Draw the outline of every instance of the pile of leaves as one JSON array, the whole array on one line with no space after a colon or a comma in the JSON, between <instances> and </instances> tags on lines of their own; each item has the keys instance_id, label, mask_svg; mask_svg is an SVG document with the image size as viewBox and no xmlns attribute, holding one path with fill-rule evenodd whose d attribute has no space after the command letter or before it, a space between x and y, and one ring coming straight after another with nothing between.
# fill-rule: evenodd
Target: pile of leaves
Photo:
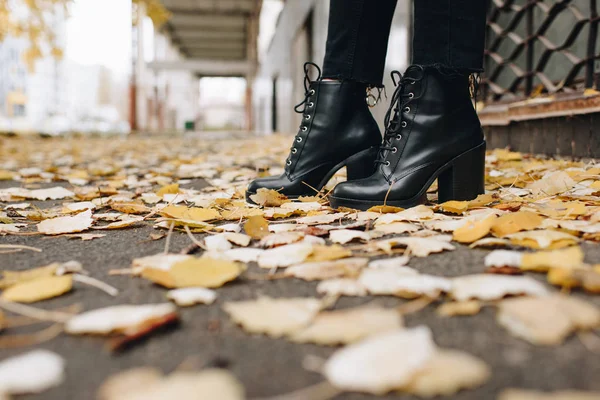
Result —
<instances>
[{"instance_id":1,"label":"pile of leaves","mask_svg":"<svg viewBox=\"0 0 600 400\"><path fill-rule=\"evenodd\" d=\"M134 305L120 303L118 290L87 274L80 262L55 263L18 272L6 268L0 281L0 306L8 313L1 318L0 345L31 346L64 335L106 335L110 351L121 351L161 328L178 324L180 308L219 301L224 312L247 333L339 348L317 368L326 383L313 388L309 398L329 398L343 392L360 392L381 395L395 390L423 397L450 396L459 391L485 385L495 368L467 352L437 346L429 326L405 327L402 316L434 306L440 319L475 314L487 307L495 310L497 325L512 335L537 346L558 346L574 334L589 334L600 327L600 308L573 292L593 296L600 293L600 266L586 262L584 248L600 240L600 163L540 158L503 150L490 151L486 161L486 193L471 201L436 202L436 184L429 191L429 202L406 210L382 204L367 211L329 208L327 192L343 175L343 171L321 192L294 202L275 190L260 190L251 198L258 206L245 203L245 187L254 177L280 173L288 137L269 137L269 146L254 138L187 143L183 140L133 139L122 141L73 140L66 142L19 139L5 140L0 151L0 236L66 236L75 240L100 242L113 231L150 226L155 228L149 240L164 240L164 252L131 259L130 267L105 273L123 275L122 279L146 280L165 293L165 303ZM98 390L101 399L171 398L174 394L191 399L199 391L218 399L245 399L244 388L232 374L223 370L177 371L167 376L153 369L141 368L114 375ZM65 363L61 356L47 351L35 350L0 362L0 394L38 393L63 382ZM219 300L219 287L254 280L273 281L283 279L319 281L312 296L273 298L256 293L252 298L236 301ZM475 274L449 277L443 272L428 275L410 266L412 260L467 247L491 250ZM41 310L33 304L65 294L89 284L115 297L113 306L91 310ZM527 399L598 398L599 393L541 393L510 389L499 395L502 400ZM17 314L55 324L23 340L9 329ZM181 253L169 252L172 235L185 235L191 244ZM370 302L378 295L409 300L394 309ZM339 309L334 306L342 296L364 297L363 306ZM22 245L1 245L2 253L40 250ZM33 368L40 374L21 374Z\"/></svg>"}]
</instances>

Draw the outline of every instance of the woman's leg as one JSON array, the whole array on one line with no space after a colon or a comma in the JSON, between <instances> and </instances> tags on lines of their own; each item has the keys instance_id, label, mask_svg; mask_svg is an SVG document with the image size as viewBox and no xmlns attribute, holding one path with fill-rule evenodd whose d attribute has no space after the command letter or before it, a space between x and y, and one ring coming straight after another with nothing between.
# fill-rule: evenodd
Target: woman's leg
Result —
<instances>
[{"instance_id":1,"label":"woman's leg","mask_svg":"<svg viewBox=\"0 0 600 400\"><path fill-rule=\"evenodd\" d=\"M364 83L373 86L382 86L382 80L384 71L390 28L397 0L331 0L326 51L324 62L323 78L346 80Z\"/></svg>"},{"instance_id":2,"label":"woman's leg","mask_svg":"<svg viewBox=\"0 0 600 400\"><path fill-rule=\"evenodd\" d=\"M465 72L481 72L483 68L483 57L485 41L486 14L489 2L485 0L416 0L414 4L414 28L413 51L413 63L424 66L441 66Z\"/></svg>"},{"instance_id":3,"label":"woman's leg","mask_svg":"<svg viewBox=\"0 0 600 400\"><path fill-rule=\"evenodd\" d=\"M340 183L331 193L330 202L333 207L346 207L364 209L383 204L407 208L424 201L429 187L436 178L438 182L438 198L440 202L451 200L471 200L484 191L484 166L485 144L479 120L470 98L469 73L482 71L486 9L486 0L415 0L414 45L413 63L403 75L397 73L396 78L397 83L386 118L386 130L373 175L365 179Z\"/></svg>"}]
</instances>

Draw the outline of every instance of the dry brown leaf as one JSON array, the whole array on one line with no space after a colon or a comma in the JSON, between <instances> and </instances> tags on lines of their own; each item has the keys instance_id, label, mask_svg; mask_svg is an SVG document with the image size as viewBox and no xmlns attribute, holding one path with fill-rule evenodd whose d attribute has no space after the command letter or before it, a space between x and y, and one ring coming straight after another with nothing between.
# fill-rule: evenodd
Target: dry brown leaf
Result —
<instances>
[{"instance_id":1,"label":"dry brown leaf","mask_svg":"<svg viewBox=\"0 0 600 400\"><path fill-rule=\"evenodd\" d=\"M256 239L261 239L269 235L269 223L261 216L252 216L245 222L244 226L244 230L251 238Z\"/></svg>"},{"instance_id":2,"label":"dry brown leaf","mask_svg":"<svg viewBox=\"0 0 600 400\"><path fill-rule=\"evenodd\" d=\"M293 333L290 337L290 341L301 343L314 343L322 345L333 345L353 343L372 335L388 331L401 329L403 325L401 315L394 309L388 309L368 305L356 308L332 311L324 311L318 314L309 326Z\"/></svg>"},{"instance_id":3,"label":"dry brown leaf","mask_svg":"<svg viewBox=\"0 0 600 400\"><path fill-rule=\"evenodd\" d=\"M260 297L255 300L251 300L232 302L227 302L223 305L223 309L227 312L232 320L243 327L248 333L261 333L273 337L279 337L291 334L309 325L321 308L321 302L313 298L284 298L276 299L268 297Z\"/></svg>"},{"instance_id":4,"label":"dry brown leaf","mask_svg":"<svg viewBox=\"0 0 600 400\"><path fill-rule=\"evenodd\" d=\"M508 299L500 302L497 318L498 323L507 329L511 334L538 345L559 345L573 332L580 329L585 330L600 327L600 310L594 305L575 298L558 294L539 298L522 298Z\"/></svg>"},{"instance_id":5,"label":"dry brown leaf","mask_svg":"<svg viewBox=\"0 0 600 400\"><path fill-rule=\"evenodd\" d=\"M191 258L175 263L168 269L144 268L142 272L143 277L168 288L202 287L209 288L216 288L220 287L224 284L235 279L245 270L245 265L227 260L214 259L203 257L201 258Z\"/></svg>"},{"instance_id":6,"label":"dry brown leaf","mask_svg":"<svg viewBox=\"0 0 600 400\"><path fill-rule=\"evenodd\" d=\"M437 396L451 396L464 389L471 389L482 385L491 377L491 369L485 362L465 352L448 349L438 349L433 356L417 374L410 380L409 384L403 387L402 391L426 398L431 398Z\"/></svg>"},{"instance_id":7,"label":"dry brown leaf","mask_svg":"<svg viewBox=\"0 0 600 400\"><path fill-rule=\"evenodd\" d=\"M2 299L14 302L27 303L31 303L59 296L70 291L72 287L73 278L69 275L57 276L42 277L16 284L5 290L2 294Z\"/></svg>"}]
</instances>

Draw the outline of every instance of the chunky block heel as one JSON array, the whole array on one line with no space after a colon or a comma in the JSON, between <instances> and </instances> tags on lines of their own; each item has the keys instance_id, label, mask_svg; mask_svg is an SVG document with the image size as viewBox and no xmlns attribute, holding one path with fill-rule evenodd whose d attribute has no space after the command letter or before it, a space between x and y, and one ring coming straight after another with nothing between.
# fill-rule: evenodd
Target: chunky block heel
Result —
<instances>
[{"instance_id":1,"label":"chunky block heel","mask_svg":"<svg viewBox=\"0 0 600 400\"><path fill-rule=\"evenodd\" d=\"M347 180L356 180L365 178L371 176L374 172L376 167L375 160L377 157L378 151L378 147L372 147L354 155L346 160Z\"/></svg>"},{"instance_id":2,"label":"chunky block heel","mask_svg":"<svg viewBox=\"0 0 600 400\"><path fill-rule=\"evenodd\" d=\"M485 156L486 144L484 141L482 144L458 156L450 162L450 166L438 176L438 197L440 203L451 200L471 200L484 193Z\"/></svg>"}]
</instances>

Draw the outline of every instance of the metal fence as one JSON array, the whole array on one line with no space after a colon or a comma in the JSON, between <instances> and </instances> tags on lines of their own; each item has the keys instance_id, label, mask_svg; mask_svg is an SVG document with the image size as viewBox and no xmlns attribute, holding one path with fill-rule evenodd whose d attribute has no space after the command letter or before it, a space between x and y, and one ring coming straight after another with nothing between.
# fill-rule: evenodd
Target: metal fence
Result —
<instances>
[{"instance_id":1,"label":"metal fence","mask_svg":"<svg viewBox=\"0 0 600 400\"><path fill-rule=\"evenodd\" d=\"M569 93L581 93L586 88L600 87L600 42L598 38L599 19L597 0L492 0L488 16L487 48L485 53L486 73L482 78L484 98L493 103L501 103L518 101L540 94Z\"/></svg>"}]
</instances>

